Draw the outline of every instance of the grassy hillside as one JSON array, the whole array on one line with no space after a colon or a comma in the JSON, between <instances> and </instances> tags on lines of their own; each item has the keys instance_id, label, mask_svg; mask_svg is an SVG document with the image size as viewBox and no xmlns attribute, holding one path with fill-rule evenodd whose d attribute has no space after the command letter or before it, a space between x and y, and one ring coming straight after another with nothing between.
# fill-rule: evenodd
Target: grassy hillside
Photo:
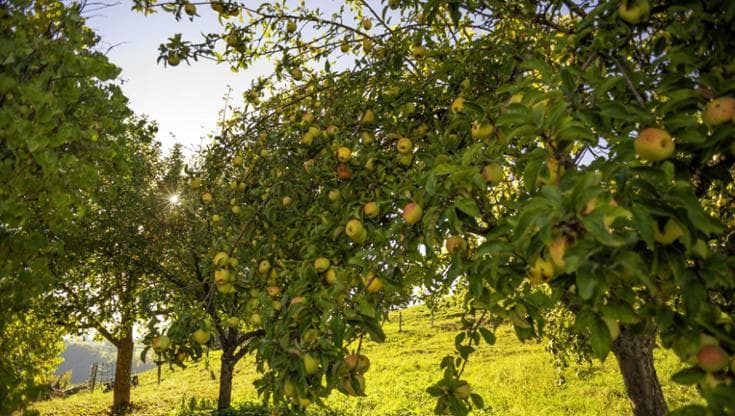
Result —
<instances>
[{"instance_id":1,"label":"grassy hillside","mask_svg":"<svg viewBox=\"0 0 735 416\"><path fill-rule=\"evenodd\" d=\"M519 344L510 328L501 328L496 346L483 345L471 359L465 374L475 390L483 396L488 408L473 415L516 415L520 416L583 415L630 415L629 406L614 357L590 367L571 368L564 373L567 382L558 386L559 377L542 345L534 343ZM404 332L398 333L397 313L386 327L387 341L382 344L369 343L363 346L373 365L366 376L366 398L349 398L335 391L327 402L333 411L313 409L314 415L355 416L379 415L392 416L431 415L434 401L423 389L440 377L439 361L452 348L457 318L439 318L431 328L428 312L422 306L403 311ZM209 363L212 374L204 362L193 363L185 370L164 370L161 385L157 386L155 369L144 373L140 376L140 385L132 391L136 407L130 415L187 415L190 407L206 410L213 407L217 392L218 353L211 353ZM84 393L70 398L38 403L32 408L42 415L65 416L107 415L112 393ZM656 365L669 404L674 408L695 399L695 393L669 381L671 376L678 368L678 358L660 352L656 358ZM247 357L237 368L232 400L242 409L240 415L262 414L245 410L255 408L250 403L259 401L251 382L256 378L252 357Z\"/></svg>"}]
</instances>

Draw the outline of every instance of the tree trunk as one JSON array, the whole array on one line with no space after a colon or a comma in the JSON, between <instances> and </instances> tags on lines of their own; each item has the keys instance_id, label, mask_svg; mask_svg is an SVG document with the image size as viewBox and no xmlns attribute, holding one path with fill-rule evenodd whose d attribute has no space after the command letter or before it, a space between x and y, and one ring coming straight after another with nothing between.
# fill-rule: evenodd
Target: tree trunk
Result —
<instances>
[{"instance_id":1,"label":"tree trunk","mask_svg":"<svg viewBox=\"0 0 735 416\"><path fill-rule=\"evenodd\" d=\"M618 361L628 396L635 416L664 416L667 412L667 406L657 376L653 361L653 352L656 336L655 330L647 330L642 333L635 333L630 328L623 326L619 338L613 344L612 350Z\"/></svg>"},{"instance_id":2,"label":"tree trunk","mask_svg":"<svg viewBox=\"0 0 735 416\"><path fill-rule=\"evenodd\" d=\"M118 344L117 353L116 368L114 380L113 401L113 408L121 408L126 406L130 403L131 385L131 376L133 353L134 347L132 326L125 329L125 333Z\"/></svg>"},{"instance_id":3,"label":"tree trunk","mask_svg":"<svg viewBox=\"0 0 735 416\"><path fill-rule=\"evenodd\" d=\"M218 410L224 410L230 408L231 401L232 383L234 368L237 361L234 356L234 349L228 345L223 345L223 351L221 360L220 377L219 387L218 406L217 405Z\"/></svg>"}]
</instances>

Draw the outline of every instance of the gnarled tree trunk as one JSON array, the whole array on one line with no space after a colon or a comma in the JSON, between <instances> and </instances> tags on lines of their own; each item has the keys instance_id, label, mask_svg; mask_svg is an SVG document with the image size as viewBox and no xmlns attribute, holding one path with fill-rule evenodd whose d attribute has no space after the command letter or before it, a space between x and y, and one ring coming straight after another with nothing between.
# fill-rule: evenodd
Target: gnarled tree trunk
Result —
<instances>
[{"instance_id":1,"label":"gnarled tree trunk","mask_svg":"<svg viewBox=\"0 0 735 416\"><path fill-rule=\"evenodd\" d=\"M653 352L656 336L655 330L646 330L638 334L627 327L623 326L619 337L613 344L612 350L618 361L625 385L635 416L664 416L667 412L667 407L653 362Z\"/></svg>"},{"instance_id":2,"label":"gnarled tree trunk","mask_svg":"<svg viewBox=\"0 0 735 416\"><path fill-rule=\"evenodd\" d=\"M234 356L234 347L227 345L222 345L223 351L221 360L219 390L218 403L217 407L219 411L230 408L231 402L232 382L235 365L237 361Z\"/></svg>"}]
</instances>

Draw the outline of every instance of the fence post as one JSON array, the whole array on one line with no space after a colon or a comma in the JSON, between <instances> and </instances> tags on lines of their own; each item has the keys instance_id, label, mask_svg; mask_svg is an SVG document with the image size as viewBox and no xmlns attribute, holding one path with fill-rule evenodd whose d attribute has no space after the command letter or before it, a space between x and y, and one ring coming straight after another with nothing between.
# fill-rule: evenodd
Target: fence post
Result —
<instances>
[{"instance_id":1,"label":"fence post","mask_svg":"<svg viewBox=\"0 0 735 416\"><path fill-rule=\"evenodd\" d=\"M402 311L399 310L399 331L397 332L401 333L402 331Z\"/></svg>"},{"instance_id":2,"label":"fence post","mask_svg":"<svg viewBox=\"0 0 735 416\"><path fill-rule=\"evenodd\" d=\"M90 392L93 392L94 390L97 378L98 364L97 362L94 362L91 367L90 382L89 380L90 386Z\"/></svg>"}]
</instances>

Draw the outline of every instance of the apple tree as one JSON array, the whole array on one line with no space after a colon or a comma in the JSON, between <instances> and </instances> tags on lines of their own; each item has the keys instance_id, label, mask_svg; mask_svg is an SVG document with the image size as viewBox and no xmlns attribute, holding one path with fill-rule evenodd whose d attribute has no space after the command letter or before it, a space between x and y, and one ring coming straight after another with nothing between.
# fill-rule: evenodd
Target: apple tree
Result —
<instances>
[{"instance_id":1,"label":"apple tree","mask_svg":"<svg viewBox=\"0 0 735 416\"><path fill-rule=\"evenodd\" d=\"M460 377L473 351L482 343L494 343L493 321L509 321L522 341L544 335L546 313L561 304L574 315L575 330L586 335L595 357L616 356L635 415L662 415L668 411L652 361L657 338L689 365L674 376L677 382L696 385L708 405L683 407L679 414L727 414L733 409L733 270L731 204L733 189L734 69L727 51L732 49L735 8L711 1L688 4L639 0L622 2L520 1L507 4L476 2L349 1L331 16L304 4L289 8L287 3L210 3L223 20L224 32L195 43L175 37L160 50L169 63L205 56L218 58L242 70L261 57L274 57L276 73L257 82L246 96L248 104L221 137L226 157L246 163L235 172L251 181L243 193L241 223L250 246L236 244L243 258L280 265L283 271L275 281L292 304L286 311L265 307L258 357L266 374L258 385L264 395L304 405L319 400L335 387L348 394L364 393L366 364L360 365L360 342L365 335L381 340L380 322L386 310L425 279L446 285L465 285L466 327L456 338L456 354L442 360L443 378L427 390L437 398L436 413L464 414L483 402ZM164 4L168 12L195 16L187 2ZM151 10L157 3L137 2L139 8ZM246 281L243 290L263 282ZM228 17L244 15L243 23Z\"/></svg>"}]
</instances>

